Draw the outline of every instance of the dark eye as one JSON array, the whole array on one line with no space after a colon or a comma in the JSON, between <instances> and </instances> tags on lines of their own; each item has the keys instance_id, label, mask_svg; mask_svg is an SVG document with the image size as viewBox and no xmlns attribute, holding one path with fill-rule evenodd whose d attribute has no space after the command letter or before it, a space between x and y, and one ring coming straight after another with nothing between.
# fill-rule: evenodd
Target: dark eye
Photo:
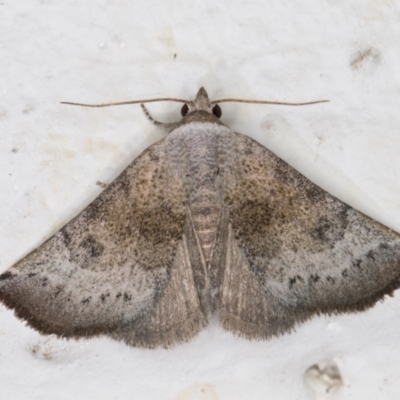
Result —
<instances>
[{"instance_id":1,"label":"dark eye","mask_svg":"<svg viewBox=\"0 0 400 400\"><path fill-rule=\"evenodd\" d=\"M218 118L220 118L222 114L222 111L219 105L217 104L213 107L212 111L214 115Z\"/></svg>"},{"instance_id":2,"label":"dark eye","mask_svg":"<svg viewBox=\"0 0 400 400\"><path fill-rule=\"evenodd\" d=\"M181 114L182 116L186 116L187 112L188 114L189 109L187 104L184 104L181 109Z\"/></svg>"}]
</instances>

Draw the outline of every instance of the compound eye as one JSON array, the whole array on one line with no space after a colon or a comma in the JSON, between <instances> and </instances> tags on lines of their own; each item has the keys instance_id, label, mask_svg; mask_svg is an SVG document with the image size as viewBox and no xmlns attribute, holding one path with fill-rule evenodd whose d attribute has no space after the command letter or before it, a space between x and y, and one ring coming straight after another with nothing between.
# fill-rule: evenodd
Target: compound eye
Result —
<instances>
[{"instance_id":1,"label":"compound eye","mask_svg":"<svg viewBox=\"0 0 400 400\"><path fill-rule=\"evenodd\" d=\"M217 104L213 107L212 111L215 117L220 118L222 114L222 111L219 105Z\"/></svg>"},{"instance_id":2,"label":"compound eye","mask_svg":"<svg viewBox=\"0 0 400 400\"><path fill-rule=\"evenodd\" d=\"M189 110L188 105L186 104L184 104L181 109L181 114L183 117L186 116Z\"/></svg>"}]
</instances>

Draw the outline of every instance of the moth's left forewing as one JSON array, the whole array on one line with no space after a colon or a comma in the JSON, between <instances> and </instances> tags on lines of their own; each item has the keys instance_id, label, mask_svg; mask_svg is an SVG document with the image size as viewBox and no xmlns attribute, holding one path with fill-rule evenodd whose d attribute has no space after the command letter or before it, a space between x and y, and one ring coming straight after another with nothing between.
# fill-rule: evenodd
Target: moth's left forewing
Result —
<instances>
[{"instance_id":1,"label":"moth's left forewing","mask_svg":"<svg viewBox=\"0 0 400 400\"><path fill-rule=\"evenodd\" d=\"M290 330L298 322L303 321L316 313L346 312L364 310L400 285L400 236L396 233L356 211L321 189L255 141L243 135L233 133L236 151L236 166L232 166L232 176L228 177L224 190L224 202L229 215L231 233L228 245L231 256L226 258L224 277L221 281L219 304L220 314L228 316L222 322L226 328L250 338L264 338Z\"/></svg>"}]
</instances>

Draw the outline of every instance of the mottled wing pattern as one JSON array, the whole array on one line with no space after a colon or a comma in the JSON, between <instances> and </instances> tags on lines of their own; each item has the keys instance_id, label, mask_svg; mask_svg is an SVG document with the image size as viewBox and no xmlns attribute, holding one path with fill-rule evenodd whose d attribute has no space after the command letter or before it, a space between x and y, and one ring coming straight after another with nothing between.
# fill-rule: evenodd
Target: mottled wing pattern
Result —
<instances>
[{"instance_id":1,"label":"mottled wing pattern","mask_svg":"<svg viewBox=\"0 0 400 400\"><path fill-rule=\"evenodd\" d=\"M225 168L224 198L230 221L225 264L220 284L218 309L223 327L249 338L265 338L291 330L296 323L304 321L314 314L360 311L371 306L386 294L390 294L400 285L400 236L394 232L353 209L319 188L268 150L250 138L239 134L234 134L231 146L235 148L229 168Z\"/></svg>"},{"instance_id":2,"label":"mottled wing pattern","mask_svg":"<svg viewBox=\"0 0 400 400\"><path fill-rule=\"evenodd\" d=\"M187 248L196 244L187 243L186 235L192 236L186 221L186 194L179 177L171 173L164 139L151 146L136 159L98 198L54 236L0 276L0 299L20 317L42 333L53 333L65 337L77 337L104 334L123 340L132 345L147 347L168 346L174 343L187 340L198 332L206 323L194 284Z\"/></svg>"}]
</instances>

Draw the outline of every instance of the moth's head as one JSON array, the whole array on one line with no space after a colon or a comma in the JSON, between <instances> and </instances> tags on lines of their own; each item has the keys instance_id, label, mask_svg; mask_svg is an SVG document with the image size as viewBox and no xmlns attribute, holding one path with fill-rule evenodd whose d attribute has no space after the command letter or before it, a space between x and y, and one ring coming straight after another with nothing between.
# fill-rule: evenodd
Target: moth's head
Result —
<instances>
[{"instance_id":1,"label":"moth's head","mask_svg":"<svg viewBox=\"0 0 400 400\"><path fill-rule=\"evenodd\" d=\"M213 104L210 100L206 91L202 86L198 92L194 100L187 102L182 106L181 111L182 116L184 117L191 113L195 111L205 111L209 113L214 115L215 117L220 118L222 114L222 110L218 104Z\"/></svg>"}]
</instances>

